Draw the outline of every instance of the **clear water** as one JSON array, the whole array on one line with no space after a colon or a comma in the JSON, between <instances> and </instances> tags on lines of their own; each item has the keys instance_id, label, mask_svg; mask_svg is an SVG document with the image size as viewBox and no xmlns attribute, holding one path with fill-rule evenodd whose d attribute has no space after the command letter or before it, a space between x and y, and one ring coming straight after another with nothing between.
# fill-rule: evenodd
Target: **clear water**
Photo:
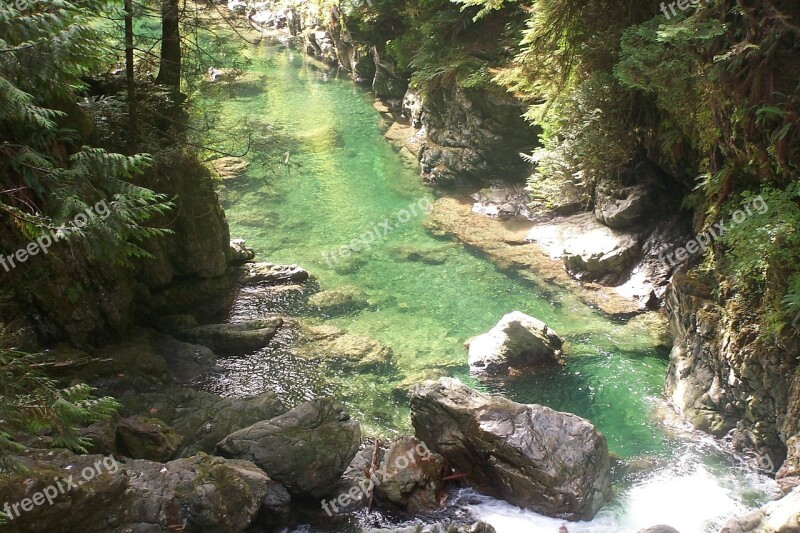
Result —
<instances>
[{"instance_id":1,"label":"clear water","mask_svg":"<svg viewBox=\"0 0 800 533\"><path fill-rule=\"evenodd\" d=\"M518 402L539 403L586 417L606 434L612 453L642 466L615 469L615 500L590 525L570 527L570 531L631 531L658 523L672 523L684 533L716 529L721 520L767 500L774 487L765 478L745 471L710 441L667 422L671 419L662 394L667 357L655 331L641 322L614 321L583 304L572 295L557 288L515 277L457 243L432 237L423 227L425 198L435 195L382 137L381 121L368 92L286 46L262 45L243 51L254 59L247 81L211 95L221 107L223 120L232 127L249 120L275 124L293 167L274 174L275 166L254 162L245 175L221 185L220 196L228 215L232 236L245 238L263 261L300 264L315 276L321 289L355 285L367 293L369 307L340 317L320 317L295 297L248 291L237 301L231 320L254 318L265 312L288 311L370 336L393 350L393 367L378 373L328 372L293 355L291 332L286 332L269 349L246 357L222 360L225 370L206 385L221 394L253 394L270 388L283 392L290 403L319 394L331 394L344 401L369 435L386 435L410 431L408 405L394 390L402 381L419 381L435 373L453 375L478 388L504 393ZM469 376L463 341L484 331L513 309L541 318L568 340L567 364L555 373L522 379L502 390L481 385ZM474 515L490 521L501 531L558 531L558 522L487 499L470 507ZM370 247L336 263L329 254L377 226L382 233ZM434 249L438 264L406 260L403 251ZM383 235L385 219L392 229Z\"/></svg>"}]
</instances>

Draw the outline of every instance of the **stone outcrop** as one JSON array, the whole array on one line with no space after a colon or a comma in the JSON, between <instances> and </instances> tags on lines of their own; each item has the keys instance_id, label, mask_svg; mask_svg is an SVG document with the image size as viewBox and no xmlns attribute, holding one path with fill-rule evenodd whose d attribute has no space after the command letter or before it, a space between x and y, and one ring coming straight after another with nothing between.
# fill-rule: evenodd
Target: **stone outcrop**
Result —
<instances>
[{"instance_id":1,"label":"stone outcrop","mask_svg":"<svg viewBox=\"0 0 800 533\"><path fill-rule=\"evenodd\" d=\"M610 182L601 182L596 188L594 214L598 221L607 226L614 229L629 229L643 222L655 206L651 199L652 189L646 185L640 185L629 187L622 187L618 184Z\"/></svg>"},{"instance_id":2,"label":"stone outcrop","mask_svg":"<svg viewBox=\"0 0 800 533\"><path fill-rule=\"evenodd\" d=\"M360 427L357 421L352 420L339 403L328 399L318 399L298 406L284 414L266 421L259 422L229 435L218 444L217 450L222 456L253 461L273 479L281 483L293 494L306 497L321 498L331 493L358 450L361 437Z\"/></svg>"},{"instance_id":3,"label":"stone outcrop","mask_svg":"<svg viewBox=\"0 0 800 533\"><path fill-rule=\"evenodd\" d=\"M253 320L240 323L206 325L180 331L176 334L183 340L208 347L220 355L241 355L253 352L266 346L283 325L284 321L282 317L272 317L260 320Z\"/></svg>"},{"instance_id":4,"label":"stone outcrop","mask_svg":"<svg viewBox=\"0 0 800 533\"><path fill-rule=\"evenodd\" d=\"M712 296L712 288L696 276L679 273L674 276L672 285L667 294L666 304L675 340L666 379L666 388L671 400L694 426L718 437L728 436L737 451L750 456L758 468L772 474L782 463L786 454L786 443L799 432L800 404L797 394L799 378L796 369L796 348L790 343L780 348L767 344L743 309L739 309L735 300L728 300L724 306L718 305Z\"/></svg>"},{"instance_id":5,"label":"stone outcrop","mask_svg":"<svg viewBox=\"0 0 800 533\"><path fill-rule=\"evenodd\" d=\"M721 529L721 533L795 533L800 531L800 488L797 488L779 500L770 502L748 514L730 519Z\"/></svg>"},{"instance_id":6,"label":"stone outcrop","mask_svg":"<svg viewBox=\"0 0 800 533\"><path fill-rule=\"evenodd\" d=\"M605 437L586 420L574 415L558 412L543 406L518 404L498 395L489 396L475 391L451 378L442 378L436 382L426 382L415 389L411 397L412 421L417 436L433 450L443 455L450 466L460 473L465 473L467 482L480 490L519 506L550 516L573 520L590 520L610 495L610 463Z\"/></svg>"},{"instance_id":7,"label":"stone outcrop","mask_svg":"<svg viewBox=\"0 0 800 533\"><path fill-rule=\"evenodd\" d=\"M419 153L419 160L423 178L427 181L441 183L462 181L468 179L485 183L498 178L510 181L523 178L529 167L520 157L518 153L527 151L536 144L536 131L523 120L524 105L497 87L488 86L480 89L443 88L436 91L426 99L415 93L404 98L406 116L411 117L412 124L420 124L419 130L424 132Z\"/></svg>"},{"instance_id":8,"label":"stone outcrop","mask_svg":"<svg viewBox=\"0 0 800 533\"><path fill-rule=\"evenodd\" d=\"M187 532L220 533L244 530L255 524L264 527L275 524L276 516L286 511L290 500L287 491L248 461L232 461L203 454L166 463L137 460L118 461L99 455L76 455L63 451L39 453L19 459L29 470L24 479L15 474L0 483L0 500L11 502L19 502L43 491L57 479L64 485L69 476L78 485L55 496L51 505L46 501L31 511L21 513L2 528L7 532L122 533L136 531L162 531L179 530ZM91 478L80 477L89 470L93 471Z\"/></svg>"},{"instance_id":9,"label":"stone outcrop","mask_svg":"<svg viewBox=\"0 0 800 533\"><path fill-rule=\"evenodd\" d=\"M473 371L485 373L490 375L507 374L512 370L516 371L534 368L546 368L559 364L563 340L544 323L517 310L504 316L490 331L467 341L469 367Z\"/></svg>"},{"instance_id":10,"label":"stone outcrop","mask_svg":"<svg viewBox=\"0 0 800 533\"><path fill-rule=\"evenodd\" d=\"M537 224L529 232L526 239L539 244L547 249L551 257L563 259L566 270L577 279L601 282L612 285L621 283L629 276L631 267L638 257L640 252L641 238L639 234L616 231L598 222L592 213L581 213L547 223Z\"/></svg>"}]
</instances>

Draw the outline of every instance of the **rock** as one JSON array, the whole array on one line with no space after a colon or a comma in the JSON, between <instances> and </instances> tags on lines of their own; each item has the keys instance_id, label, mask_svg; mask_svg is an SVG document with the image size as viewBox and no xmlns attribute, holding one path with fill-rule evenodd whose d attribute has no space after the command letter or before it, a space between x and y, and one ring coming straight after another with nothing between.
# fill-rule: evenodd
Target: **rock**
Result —
<instances>
[{"instance_id":1,"label":"rock","mask_svg":"<svg viewBox=\"0 0 800 533\"><path fill-rule=\"evenodd\" d=\"M578 282L565 271L561 257L564 248L549 248L525 239L531 228L531 222L521 217L515 217L504 220L476 215L472 212L472 202L446 197L435 200L431 213L424 222L426 229L435 236L451 236L467 246L478 250L500 269L514 271L531 282L541 291L552 291L554 284L558 290L565 290L590 306L599 309L608 314L625 315L638 312L640 305L617 293L615 289Z\"/></svg>"},{"instance_id":2,"label":"rock","mask_svg":"<svg viewBox=\"0 0 800 533\"><path fill-rule=\"evenodd\" d=\"M269 391L256 396L241 398L234 397L222 398L208 393L198 392L190 400L176 407L175 416L171 423L177 432L183 436L183 446L179 453L180 456L190 456L200 452L213 453L218 442L234 432L263 420L267 420L284 413L289 410L283 404L277 394Z\"/></svg>"},{"instance_id":3,"label":"rock","mask_svg":"<svg viewBox=\"0 0 800 533\"><path fill-rule=\"evenodd\" d=\"M284 321L281 317L272 317L260 320L253 320L240 323L228 324L216 324L200 326L179 332L178 336L186 341L206 346L220 355L241 355L254 352L266 346L283 325Z\"/></svg>"},{"instance_id":4,"label":"rock","mask_svg":"<svg viewBox=\"0 0 800 533\"><path fill-rule=\"evenodd\" d=\"M40 505L32 512L23 512L2 528L7 532L46 533L56 531L64 533L121 533L181 530L190 533L224 533L244 530L258 521L262 527L267 526L275 511L285 509L289 501L287 492L253 464L245 461L231 461L202 454L195 457L161 463L142 460L119 462L110 457L94 455L75 455L65 451L45 451L22 459L29 472L0 484L0 500L16 503L52 486L54 476L65 486L68 476L81 483L55 496L52 505ZM94 470L91 479L81 477L90 470Z\"/></svg>"},{"instance_id":5,"label":"rock","mask_svg":"<svg viewBox=\"0 0 800 533\"><path fill-rule=\"evenodd\" d=\"M540 320L518 311L515 311L506 315L488 332L467 341L469 366L472 371L484 372L490 375L508 374L511 369L518 370L534 367L545 367L559 364L563 341L556 333Z\"/></svg>"},{"instance_id":6,"label":"rock","mask_svg":"<svg viewBox=\"0 0 800 533\"><path fill-rule=\"evenodd\" d=\"M252 263L247 264L242 267L243 274L241 282L245 284L291 282L296 283L306 281L309 277L309 273L297 265L276 265L272 263Z\"/></svg>"},{"instance_id":7,"label":"rock","mask_svg":"<svg viewBox=\"0 0 800 533\"><path fill-rule=\"evenodd\" d=\"M611 285L622 283L630 274L630 269L639 254L640 246L639 236L635 234L619 232L599 223L591 213L582 213L535 226L531 229L526 237L528 241L538 243L547 249L553 258L562 257L567 271L574 277L581 280L596 281Z\"/></svg>"},{"instance_id":8,"label":"rock","mask_svg":"<svg viewBox=\"0 0 800 533\"><path fill-rule=\"evenodd\" d=\"M143 459L153 461L166 461L173 457L183 439L173 428L158 419L139 416L131 416L120 420L117 424L116 431L120 452L125 455L134 459Z\"/></svg>"},{"instance_id":9,"label":"rock","mask_svg":"<svg viewBox=\"0 0 800 533\"><path fill-rule=\"evenodd\" d=\"M510 182L522 181L531 166L519 157L519 153L529 150L536 142L537 131L524 121L524 105L512 96L496 87L486 86L479 88L442 88L426 96L421 103L421 111L415 121L422 126L418 129L425 134L420 140L419 161L424 180L439 183L471 181L485 183L494 179L503 179ZM409 102L409 109L419 102Z\"/></svg>"},{"instance_id":10,"label":"rock","mask_svg":"<svg viewBox=\"0 0 800 533\"><path fill-rule=\"evenodd\" d=\"M429 450L419 439L412 437L400 437L392 442L385 454L379 468L380 474L375 476L381 482L375 484L375 491L378 498L414 513L428 509L435 509L439 507L442 474L445 464L442 456Z\"/></svg>"},{"instance_id":11,"label":"rock","mask_svg":"<svg viewBox=\"0 0 800 533\"><path fill-rule=\"evenodd\" d=\"M322 291L311 296L308 301L309 306L313 307L327 316L340 315L358 311L369 305L366 295L361 289L353 286L343 286L335 289Z\"/></svg>"},{"instance_id":12,"label":"rock","mask_svg":"<svg viewBox=\"0 0 800 533\"><path fill-rule=\"evenodd\" d=\"M366 473L371 466L373 451L373 446L366 446L357 452L340 479L329 500L329 508L333 514L344 514L352 512L367 506L370 483ZM379 461L384 450L380 449L379 454Z\"/></svg>"},{"instance_id":13,"label":"rock","mask_svg":"<svg viewBox=\"0 0 800 533\"><path fill-rule=\"evenodd\" d=\"M720 533L797 533L800 529L800 486L778 500L773 501L745 515L727 520Z\"/></svg>"},{"instance_id":14,"label":"rock","mask_svg":"<svg viewBox=\"0 0 800 533\"><path fill-rule=\"evenodd\" d=\"M409 85L404 77L398 73L396 68L391 61L380 57L377 48L373 47L372 51L372 55L375 65L375 72L372 84L372 90L378 97L387 98L403 98Z\"/></svg>"},{"instance_id":15,"label":"rock","mask_svg":"<svg viewBox=\"0 0 800 533\"><path fill-rule=\"evenodd\" d=\"M657 526L652 526L641 530L637 533L681 533L674 528L670 526L664 525L655 525Z\"/></svg>"},{"instance_id":16,"label":"rock","mask_svg":"<svg viewBox=\"0 0 800 533\"><path fill-rule=\"evenodd\" d=\"M329 364L339 367L360 370L367 370L385 367L390 364L392 356L391 350L372 339L363 335L351 333L337 327L328 325L316 326L302 323L297 342L298 349L297 356Z\"/></svg>"},{"instance_id":17,"label":"rock","mask_svg":"<svg viewBox=\"0 0 800 533\"><path fill-rule=\"evenodd\" d=\"M229 260L232 265L242 265L255 258L255 252L253 248L247 247L245 241L242 239L234 239L230 241L230 249Z\"/></svg>"},{"instance_id":18,"label":"rock","mask_svg":"<svg viewBox=\"0 0 800 533\"><path fill-rule=\"evenodd\" d=\"M493 217L499 216L504 217L519 215L527 217L529 213L527 205L530 201L529 196L522 187L504 187L498 187L484 188L471 196L475 201L472 210L473 213Z\"/></svg>"},{"instance_id":19,"label":"rock","mask_svg":"<svg viewBox=\"0 0 800 533\"><path fill-rule=\"evenodd\" d=\"M612 182L603 181L596 187L594 213L597 220L610 228L619 229L630 228L641 222L645 215L651 214L653 207L651 200L652 191L647 185L639 185L632 187L623 187Z\"/></svg>"},{"instance_id":20,"label":"rock","mask_svg":"<svg viewBox=\"0 0 800 533\"><path fill-rule=\"evenodd\" d=\"M418 129L422 127L422 126L423 98L422 94L409 88L404 95L402 102L402 111L404 116L408 118L411 126Z\"/></svg>"},{"instance_id":21,"label":"rock","mask_svg":"<svg viewBox=\"0 0 800 533\"><path fill-rule=\"evenodd\" d=\"M266 421L259 422L229 435L218 444L217 449L220 454L226 457L247 459L253 461L273 479L285 486L292 494L319 499L330 494L359 448L361 434L358 422L350 419L341 404L329 399L318 399L298 406L284 414Z\"/></svg>"},{"instance_id":22,"label":"rock","mask_svg":"<svg viewBox=\"0 0 800 533\"><path fill-rule=\"evenodd\" d=\"M245 172L249 166L249 164L246 159L231 156L229 157L223 157L212 161L211 165L214 171L219 175L220 179L225 180L235 179ZM217 81L219 78L224 76L224 73L216 69L213 69L217 79L210 81ZM212 69L208 69L210 74Z\"/></svg>"},{"instance_id":23,"label":"rock","mask_svg":"<svg viewBox=\"0 0 800 533\"><path fill-rule=\"evenodd\" d=\"M163 333L173 333L182 330L197 327L199 324L195 316L190 314L171 314L169 315L162 315L157 317L153 320L151 325L157 330Z\"/></svg>"},{"instance_id":24,"label":"rock","mask_svg":"<svg viewBox=\"0 0 800 533\"><path fill-rule=\"evenodd\" d=\"M405 262L418 262L431 265L438 265L446 263L450 256L450 251L453 245L431 246L422 247L411 245L399 245L391 248L390 252L397 260Z\"/></svg>"},{"instance_id":25,"label":"rock","mask_svg":"<svg viewBox=\"0 0 800 533\"><path fill-rule=\"evenodd\" d=\"M796 487L800 486L800 432L792 437L786 442L787 452L787 456L776 475L776 480L782 491L786 494Z\"/></svg>"},{"instance_id":26,"label":"rock","mask_svg":"<svg viewBox=\"0 0 800 533\"><path fill-rule=\"evenodd\" d=\"M154 351L163 357L172 376L179 383L191 383L206 373L216 368L216 354L210 348L201 345L182 342L165 335L153 335L152 342ZM194 326L190 326L190 330L196 326L196 321Z\"/></svg>"},{"instance_id":27,"label":"rock","mask_svg":"<svg viewBox=\"0 0 800 533\"><path fill-rule=\"evenodd\" d=\"M414 389L411 400L412 421L417 437L446 458L450 466L458 472L467 474L466 481L478 489L513 504L548 516L574 520L591 520L601 506L610 496L610 461L605 437L588 421L572 414L558 412L543 406L518 404L498 395L489 396L473 390L451 378L442 378L436 382L428 381Z\"/></svg>"},{"instance_id":28,"label":"rock","mask_svg":"<svg viewBox=\"0 0 800 533\"><path fill-rule=\"evenodd\" d=\"M98 420L87 427L80 430L80 436L90 442L86 448L88 453L93 454L98 454L109 455L117 453L117 423L120 416L113 416L106 419Z\"/></svg>"}]
</instances>

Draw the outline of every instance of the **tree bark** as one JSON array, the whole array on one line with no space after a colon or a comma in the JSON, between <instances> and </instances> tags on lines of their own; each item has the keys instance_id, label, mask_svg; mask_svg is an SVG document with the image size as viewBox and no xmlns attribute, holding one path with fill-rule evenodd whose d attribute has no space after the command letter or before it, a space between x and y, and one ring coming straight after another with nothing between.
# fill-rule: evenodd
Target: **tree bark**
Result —
<instances>
[{"instance_id":1,"label":"tree bark","mask_svg":"<svg viewBox=\"0 0 800 533\"><path fill-rule=\"evenodd\" d=\"M178 0L162 0L162 36L159 72L156 79L156 83L168 86L178 93L180 89L181 57L181 48L179 22L179 11Z\"/></svg>"},{"instance_id":2,"label":"tree bark","mask_svg":"<svg viewBox=\"0 0 800 533\"><path fill-rule=\"evenodd\" d=\"M132 152L136 152L138 141L138 105L136 91L134 65L134 45L132 0L124 0L124 6L125 56L128 112L129 120L128 144Z\"/></svg>"}]
</instances>

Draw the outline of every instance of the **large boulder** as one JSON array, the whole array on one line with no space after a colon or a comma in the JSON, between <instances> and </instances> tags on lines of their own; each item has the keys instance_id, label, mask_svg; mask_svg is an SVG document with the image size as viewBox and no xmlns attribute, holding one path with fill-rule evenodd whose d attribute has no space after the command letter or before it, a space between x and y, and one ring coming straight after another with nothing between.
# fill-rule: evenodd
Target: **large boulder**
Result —
<instances>
[{"instance_id":1,"label":"large boulder","mask_svg":"<svg viewBox=\"0 0 800 533\"><path fill-rule=\"evenodd\" d=\"M200 326L178 332L178 336L186 341L202 345L211 349L219 355L241 355L253 352L266 346L284 324L282 317L271 317L264 319L232 324L216 324Z\"/></svg>"},{"instance_id":2,"label":"large boulder","mask_svg":"<svg viewBox=\"0 0 800 533\"><path fill-rule=\"evenodd\" d=\"M721 533L795 533L800 532L800 486L780 499L770 502L759 508L745 515L730 519L722 528Z\"/></svg>"},{"instance_id":3,"label":"large boulder","mask_svg":"<svg viewBox=\"0 0 800 533\"><path fill-rule=\"evenodd\" d=\"M506 374L511 370L549 366L559 363L563 340L544 323L517 310L506 315L488 332L467 341L469 366L471 370L492 375Z\"/></svg>"},{"instance_id":4,"label":"large boulder","mask_svg":"<svg viewBox=\"0 0 800 533\"><path fill-rule=\"evenodd\" d=\"M465 473L467 482L484 492L514 504L548 516L572 520L590 520L610 495L610 461L605 437L587 420L571 414L558 412L544 406L518 404L498 395L484 395L451 378L442 378L438 381L428 381L416 388L411 397L412 422L417 436L433 450L441 454L458 473Z\"/></svg>"},{"instance_id":5,"label":"large boulder","mask_svg":"<svg viewBox=\"0 0 800 533\"><path fill-rule=\"evenodd\" d=\"M229 435L218 444L217 449L222 456L253 461L273 479L281 483L294 495L321 498L332 492L341 476L357 452L361 437L360 427L357 421L351 420L341 404L331 399L318 399L300 405L284 414L269 420L259 422Z\"/></svg>"},{"instance_id":6,"label":"large boulder","mask_svg":"<svg viewBox=\"0 0 800 533\"><path fill-rule=\"evenodd\" d=\"M167 531L218 533L242 531L256 523L263 528L275 523L275 515L284 513L289 503L289 494L253 464L245 461L232 461L203 454L166 463L137 460L118 462L112 457L96 455L77 455L61 450L53 451L47 450L19 459L28 470L8 476L0 484L0 500L9 502L38 501L43 493L51 496L28 513L19 507L9 523L3 526L3 532L119 533ZM59 484L70 489L50 491Z\"/></svg>"},{"instance_id":7,"label":"large boulder","mask_svg":"<svg viewBox=\"0 0 800 533\"><path fill-rule=\"evenodd\" d=\"M215 395L203 392L197 392L189 400L176 406L174 419L171 424L185 439L178 455L186 457L200 452L213 453L218 442L230 434L257 422L269 419L289 411L274 392L265 392L259 395L242 398L232 397L220 398Z\"/></svg>"},{"instance_id":8,"label":"large boulder","mask_svg":"<svg viewBox=\"0 0 800 533\"><path fill-rule=\"evenodd\" d=\"M400 437L391 443L383 458L376 478L375 491L379 499L407 510L413 513L428 509L438 508L442 486L442 472L445 464L442 456L429 450L419 439L412 437Z\"/></svg>"}]
</instances>

